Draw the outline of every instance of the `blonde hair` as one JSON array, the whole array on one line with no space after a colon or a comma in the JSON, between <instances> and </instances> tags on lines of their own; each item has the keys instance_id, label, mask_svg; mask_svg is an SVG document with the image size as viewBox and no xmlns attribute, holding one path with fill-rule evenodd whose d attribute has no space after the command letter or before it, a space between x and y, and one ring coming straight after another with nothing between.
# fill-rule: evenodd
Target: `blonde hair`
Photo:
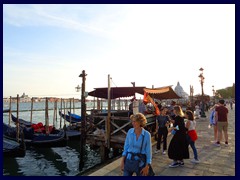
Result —
<instances>
[{"instance_id":1,"label":"blonde hair","mask_svg":"<svg viewBox=\"0 0 240 180\"><path fill-rule=\"evenodd\" d=\"M174 110L176 111L176 114L182 117L184 117L184 114L181 107L179 105L175 105L177 106L174 106Z\"/></svg>"},{"instance_id":2,"label":"blonde hair","mask_svg":"<svg viewBox=\"0 0 240 180\"><path fill-rule=\"evenodd\" d=\"M145 116L141 113L138 113L134 115L129 116L131 117L129 118L133 121L134 120L139 123L141 127L145 127L147 122L147 120Z\"/></svg>"}]
</instances>

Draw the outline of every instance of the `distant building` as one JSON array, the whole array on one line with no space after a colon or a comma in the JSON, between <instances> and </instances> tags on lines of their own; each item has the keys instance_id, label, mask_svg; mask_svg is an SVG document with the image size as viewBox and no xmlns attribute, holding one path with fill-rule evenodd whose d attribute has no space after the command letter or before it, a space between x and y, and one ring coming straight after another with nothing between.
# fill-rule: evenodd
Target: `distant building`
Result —
<instances>
[{"instance_id":1,"label":"distant building","mask_svg":"<svg viewBox=\"0 0 240 180\"><path fill-rule=\"evenodd\" d=\"M25 94L25 91L22 95L21 97L20 95L20 102L30 102L31 100L30 96L29 98L28 95Z\"/></svg>"},{"instance_id":2,"label":"distant building","mask_svg":"<svg viewBox=\"0 0 240 180\"><path fill-rule=\"evenodd\" d=\"M178 81L177 85L174 90L178 96L182 97L184 99L188 99L189 97L189 96L183 89L179 82Z\"/></svg>"}]
</instances>

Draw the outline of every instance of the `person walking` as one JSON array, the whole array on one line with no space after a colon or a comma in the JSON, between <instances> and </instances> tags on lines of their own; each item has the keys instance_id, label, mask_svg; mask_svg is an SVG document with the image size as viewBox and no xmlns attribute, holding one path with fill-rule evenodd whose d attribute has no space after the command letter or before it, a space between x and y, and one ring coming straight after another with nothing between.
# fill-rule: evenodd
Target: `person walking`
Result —
<instances>
[{"instance_id":1,"label":"person walking","mask_svg":"<svg viewBox=\"0 0 240 180\"><path fill-rule=\"evenodd\" d=\"M217 139L218 139L215 145L218 146L220 146L220 142L222 135L222 131L224 132L225 144L225 146L228 146L228 110L224 105L225 101L222 99L220 100L219 101L219 105L220 106L216 107L215 111L216 111L215 117L217 121L217 125L218 131Z\"/></svg>"},{"instance_id":2,"label":"person walking","mask_svg":"<svg viewBox=\"0 0 240 180\"><path fill-rule=\"evenodd\" d=\"M193 151L194 157L195 158L190 161L193 163L198 163L201 161L198 158L198 154L197 150L195 146L195 141L197 140L196 125L196 121L194 119L194 115L192 111L188 110L187 110L185 114L185 116L187 120L186 124L185 125L186 129L187 127L187 140L191 147Z\"/></svg>"},{"instance_id":3,"label":"person walking","mask_svg":"<svg viewBox=\"0 0 240 180\"><path fill-rule=\"evenodd\" d=\"M121 162L120 167L123 172L123 176L132 176L134 172L138 176L147 176L149 172L149 168L152 161L152 150L151 137L150 133L146 130L144 128L147 122L146 118L142 113L138 113L134 115L129 116L132 122L133 128L129 129L125 140L123 153L122 154L122 158ZM144 163L139 156L140 153L146 157L146 159Z\"/></svg>"},{"instance_id":4,"label":"person walking","mask_svg":"<svg viewBox=\"0 0 240 180\"><path fill-rule=\"evenodd\" d=\"M166 114L168 110L166 107L164 107L161 112L161 114L156 117L156 127L158 135L157 140L157 144L156 148L155 153L159 153L161 148L161 142L163 139L163 145L162 154L164 155L166 154L167 146L167 142L168 128L167 128L169 125L169 116L167 115Z\"/></svg>"},{"instance_id":5,"label":"person walking","mask_svg":"<svg viewBox=\"0 0 240 180\"><path fill-rule=\"evenodd\" d=\"M196 119L199 119L200 113L201 112L200 107L197 103L195 106L195 115Z\"/></svg>"},{"instance_id":6,"label":"person walking","mask_svg":"<svg viewBox=\"0 0 240 180\"><path fill-rule=\"evenodd\" d=\"M186 135L186 130L184 120L184 115L182 110L180 106L174 106L174 110L173 111L175 115L174 120L170 120L173 122L173 127L169 128L169 131L173 131L174 130L173 136L170 142L168 149L168 157L174 161L168 166L172 168L173 167L184 166L184 162L183 159L189 159L189 153L187 139Z\"/></svg>"},{"instance_id":7,"label":"person walking","mask_svg":"<svg viewBox=\"0 0 240 180\"><path fill-rule=\"evenodd\" d=\"M213 127L214 135L214 143L218 142L217 141L217 135L218 131L217 126L217 122L215 118L215 112L216 114L215 110L218 105L216 104L211 108L210 109L210 117L209 118L210 122L209 126L210 124L210 128Z\"/></svg>"}]
</instances>

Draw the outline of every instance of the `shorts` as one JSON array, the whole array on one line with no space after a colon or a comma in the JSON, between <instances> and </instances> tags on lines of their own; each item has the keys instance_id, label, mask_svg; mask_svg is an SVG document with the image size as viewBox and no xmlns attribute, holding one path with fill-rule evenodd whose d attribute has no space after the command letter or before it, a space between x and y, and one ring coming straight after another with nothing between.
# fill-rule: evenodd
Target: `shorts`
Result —
<instances>
[{"instance_id":1,"label":"shorts","mask_svg":"<svg viewBox=\"0 0 240 180\"><path fill-rule=\"evenodd\" d=\"M217 125L218 131L222 131L223 130L225 132L227 132L228 128L228 122L222 122L218 121Z\"/></svg>"}]
</instances>

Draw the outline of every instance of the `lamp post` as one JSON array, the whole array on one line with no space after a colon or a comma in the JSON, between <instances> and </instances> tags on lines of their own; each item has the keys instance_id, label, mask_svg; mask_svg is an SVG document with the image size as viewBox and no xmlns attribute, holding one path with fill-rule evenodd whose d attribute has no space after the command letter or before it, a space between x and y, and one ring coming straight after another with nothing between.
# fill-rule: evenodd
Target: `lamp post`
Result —
<instances>
[{"instance_id":1,"label":"lamp post","mask_svg":"<svg viewBox=\"0 0 240 180\"><path fill-rule=\"evenodd\" d=\"M131 83L135 89L135 82L131 82ZM136 99L135 93L133 98Z\"/></svg>"},{"instance_id":2,"label":"lamp post","mask_svg":"<svg viewBox=\"0 0 240 180\"><path fill-rule=\"evenodd\" d=\"M193 95L194 91L193 86L190 85L190 96L191 100L190 98L191 104L191 108L193 108L194 107L193 102Z\"/></svg>"},{"instance_id":3,"label":"lamp post","mask_svg":"<svg viewBox=\"0 0 240 180\"><path fill-rule=\"evenodd\" d=\"M78 84L75 88L76 92L79 92L81 88Z\"/></svg>"},{"instance_id":4,"label":"lamp post","mask_svg":"<svg viewBox=\"0 0 240 180\"><path fill-rule=\"evenodd\" d=\"M205 69L201 68L199 69L201 73L200 74L198 77L200 78L200 82L202 91L202 104L201 113L201 117L205 117L204 118L206 117L205 113L204 109L205 111L204 102L204 94L203 87L204 79L205 79L203 75L203 70Z\"/></svg>"},{"instance_id":5,"label":"lamp post","mask_svg":"<svg viewBox=\"0 0 240 180\"><path fill-rule=\"evenodd\" d=\"M213 106L215 103L215 94L214 85L212 86L213 90L212 88L213 94L213 104L214 102Z\"/></svg>"}]
</instances>

